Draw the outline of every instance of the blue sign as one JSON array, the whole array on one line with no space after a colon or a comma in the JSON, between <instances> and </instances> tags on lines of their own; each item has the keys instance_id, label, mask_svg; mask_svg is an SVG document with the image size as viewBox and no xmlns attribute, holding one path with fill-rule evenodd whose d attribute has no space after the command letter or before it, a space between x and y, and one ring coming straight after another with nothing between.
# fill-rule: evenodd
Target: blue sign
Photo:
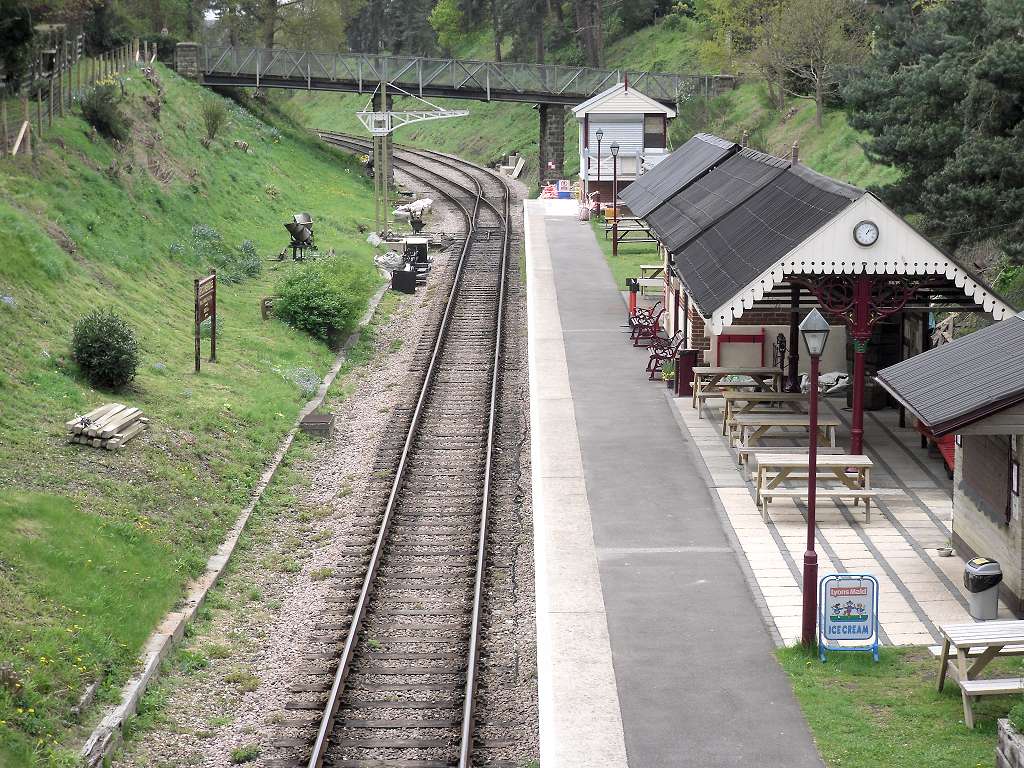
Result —
<instances>
[{"instance_id":1,"label":"blue sign","mask_svg":"<svg viewBox=\"0 0 1024 768\"><path fill-rule=\"evenodd\" d=\"M825 661L825 651L871 651L875 661L878 661L879 632L878 627L878 582L873 576L857 574L831 574L824 577L819 583L819 645L820 659Z\"/></svg>"}]
</instances>

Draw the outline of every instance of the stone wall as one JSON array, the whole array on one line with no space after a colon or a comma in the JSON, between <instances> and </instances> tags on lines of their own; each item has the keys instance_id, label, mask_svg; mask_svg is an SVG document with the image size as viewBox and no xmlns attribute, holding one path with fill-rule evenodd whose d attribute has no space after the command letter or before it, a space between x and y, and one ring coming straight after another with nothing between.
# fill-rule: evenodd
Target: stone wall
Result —
<instances>
[{"instance_id":1,"label":"stone wall","mask_svg":"<svg viewBox=\"0 0 1024 768\"><path fill-rule=\"evenodd\" d=\"M566 111L564 106L551 104L540 104L538 108L539 116L539 159L538 178L542 184L564 178L564 162L565 128Z\"/></svg>"},{"instance_id":2,"label":"stone wall","mask_svg":"<svg viewBox=\"0 0 1024 768\"><path fill-rule=\"evenodd\" d=\"M190 79L198 80L200 76L200 47L197 43L191 42L181 42L176 45L175 54L175 69L178 74Z\"/></svg>"},{"instance_id":3,"label":"stone wall","mask_svg":"<svg viewBox=\"0 0 1024 768\"><path fill-rule=\"evenodd\" d=\"M1001 595L1018 615L1024 612L1024 527L1022 523L1021 496L1011 496L1011 518L1009 524L995 520L983 510L979 508L963 488L963 445L956 447L956 462L953 484L953 507L952 544L961 557L985 556L996 560L1000 563L1003 573ZM1024 438L1016 435L1016 453L1019 462L1024 453Z\"/></svg>"}]
</instances>

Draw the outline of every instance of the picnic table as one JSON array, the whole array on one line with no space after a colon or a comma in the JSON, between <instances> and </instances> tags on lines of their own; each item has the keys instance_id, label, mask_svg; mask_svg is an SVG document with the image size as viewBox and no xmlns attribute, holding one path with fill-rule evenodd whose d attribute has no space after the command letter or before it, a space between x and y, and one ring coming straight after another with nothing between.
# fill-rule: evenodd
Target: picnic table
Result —
<instances>
[{"instance_id":1,"label":"picnic table","mask_svg":"<svg viewBox=\"0 0 1024 768\"><path fill-rule=\"evenodd\" d=\"M664 287L664 281L663 276L664 268L664 264L640 264L640 281L640 293L645 294L648 287ZM646 281L659 278L657 286L653 286Z\"/></svg>"},{"instance_id":2,"label":"picnic table","mask_svg":"<svg viewBox=\"0 0 1024 768\"><path fill-rule=\"evenodd\" d=\"M808 398L807 393L795 392L762 392L735 390L723 392L721 396L725 402L722 434L727 435L730 420L737 414L753 412L761 406L779 405L794 413L802 413Z\"/></svg>"},{"instance_id":3,"label":"picnic table","mask_svg":"<svg viewBox=\"0 0 1024 768\"><path fill-rule=\"evenodd\" d=\"M974 728L973 699L981 696L1019 693L1024 691L1024 677L977 680L978 675L994 658L1024 655L1024 620L1005 620L939 626L944 641L939 654L939 665L938 690L942 691L947 674L957 681L961 689L965 724L970 728Z\"/></svg>"},{"instance_id":4,"label":"picnic table","mask_svg":"<svg viewBox=\"0 0 1024 768\"><path fill-rule=\"evenodd\" d=\"M763 520L768 523L768 504L775 497L806 498L809 469L809 456L804 453L754 453L754 458L758 465L755 487L757 504L761 507ZM816 485L818 477L838 481L840 488L816 487L817 496L825 498L851 500L856 506L860 501L864 502L865 522L870 524L870 504L876 493L871 489L870 474L873 463L869 457L862 455L829 453L816 458ZM793 478L806 481L797 488L779 488L782 483Z\"/></svg>"},{"instance_id":5,"label":"picnic table","mask_svg":"<svg viewBox=\"0 0 1024 768\"><path fill-rule=\"evenodd\" d=\"M754 367L732 366L699 366L694 368L692 406L698 409L698 415L700 419L703 401L711 397L719 397L722 393L731 389L748 389L753 388L760 391L781 391L782 372L777 368L758 366ZM746 377L752 381L722 381L730 377Z\"/></svg>"},{"instance_id":6,"label":"picnic table","mask_svg":"<svg viewBox=\"0 0 1024 768\"><path fill-rule=\"evenodd\" d=\"M744 448L750 448L753 443L767 437L769 432L792 427L810 429L810 418L808 414L779 414L748 413L736 415L733 419L739 434L739 445ZM829 446L835 447L837 430L840 424L839 418L828 416L819 416L817 428L819 444L823 437ZM779 437L792 436L779 433Z\"/></svg>"}]
</instances>

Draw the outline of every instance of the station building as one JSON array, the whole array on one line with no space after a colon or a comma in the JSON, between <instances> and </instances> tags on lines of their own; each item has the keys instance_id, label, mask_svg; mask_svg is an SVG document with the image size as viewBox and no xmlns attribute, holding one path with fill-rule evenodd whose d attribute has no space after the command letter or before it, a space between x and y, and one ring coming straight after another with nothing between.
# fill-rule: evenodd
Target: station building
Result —
<instances>
[{"instance_id":1,"label":"station building","mask_svg":"<svg viewBox=\"0 0 1024 768\"><path fill-rule=\"evenodd\" d=\"M1021 464L1024 459L1024 312L880 371L876 380L904 406L929 432L938 437L955 433L955 472L953 482L952 544L961 556L970 557L981 555L998 560L1003 571L1002 596L1018 615L1024 613L1024 525L1021 498Z\"/></svg>"},{"instance_id":2,"label":"station building","mask_svg":"<svg viewBox=\"0 0 1024 768\"><path fill-rule=\"evenodd\" d=\"M626 81L601 92L572 109L579 126L579 175L586 195L598 190L603 201L612 201L613 175L617 174L619 191L633 182L644 172L653 168L668 156L668 121L677 115L674 110L630 87ZM613 143L619 146L618 158L613 159L610 149Z\"/></svg>"},{"instance_id":3,"label":"station building","mask_svg":"<svg viewBox=\"0 0 1024 768\"><path fill-rule=\"evenodd\" d=\"M851 372L850 404L852 408L851 453L861 453L865 407L883 407L889 400L873 379L878 370L919 354L929 347L931 319L939 312L986 312L997 321L1013 316L1013 310L990 287L935 246L869 192L815 172L800 163L795 146L791 157L773 157L710 134L698 134L620 193L619 198L658 240L663 266L663 324L669 334L683 334L688 349L699 350L703 365L776 365L783 369L789 389L796 388L802 370L798 324L811 307L820 307L833 326L822 361L822 370Z\"/></svg>"}]
</instances>

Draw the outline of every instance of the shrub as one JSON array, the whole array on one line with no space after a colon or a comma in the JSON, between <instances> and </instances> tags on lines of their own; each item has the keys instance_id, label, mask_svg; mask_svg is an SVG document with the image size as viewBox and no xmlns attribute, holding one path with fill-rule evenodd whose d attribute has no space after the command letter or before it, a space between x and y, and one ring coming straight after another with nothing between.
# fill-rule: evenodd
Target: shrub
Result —
<instances>
[{"instance_id":1,"label":"shrub","mask_svg":"<svg viewBox=\"0 0 1024 768\"><path fill-rule=\"evenodd\" d=\"M110 310L98 309L80 319L73 329L72 356L91 384L101 388L116 389L124 386L134 378L139 362L139 350L135 333L126 321Z\"/></svg>"},{"instance_id":2,"label":"shrub","mask_svg":"<svg viewBox=\"0 0 1024 768\"><path fill-rule=\"evenodd\" d=\"M205 100L202 106L202 117L204 124L208 141L212 142L216 135L226 122L228 116L226 107L221 100L213 98Z\"/></svg>"},{"instance_id":3,"label":"shrub","mask_svg":"<svg viewBox=\"0 0 1024 768\"><path fill-rule=\"evenodd\" d=\"M261 750L256 744L249 744L233 749L231 753L231 762L234 764L240 764L255 761L260 754Z\"/></svg>"},{"instance_id":4,"label":"shrub","mask_svg":"<svg viewBox=\"0 0 1024 768\"><path fill-rule=\"evenodd\" d=\"M101 82L87 92L81 101L81 107L83 118L100 134L109 138L125 141L130 137L130 122L118 107L121 97L119 91L113 83L105 83Z\"/></svg>"},{"instance_id":5,"label":"shrub","mask_svg":"<svg viewBox=\"0 0 1024 768\"><path fill-rule=\"evenodd\" d=\"M254 243L250 240L245 240L237 250L227 244L217 229L208 225L201 224L193 226L191 246L196 256L203 264L217 269L219 281L226 283L235 283L260 274L262 264Z\"/></svg>"},{"instance_id":6,"label":"shrub","mask_svg":"<svg viewBox=\"0 0 1024 768\"><path fill-rule=\"evenodd\" d=\"M342 334L354 326L364 303L359 289L346 274L340 258L336 256L298 266L277 287L274 309L276 315L290 325L325 341L333 346L340 342Z\"/></svg>"}]
</instances>

